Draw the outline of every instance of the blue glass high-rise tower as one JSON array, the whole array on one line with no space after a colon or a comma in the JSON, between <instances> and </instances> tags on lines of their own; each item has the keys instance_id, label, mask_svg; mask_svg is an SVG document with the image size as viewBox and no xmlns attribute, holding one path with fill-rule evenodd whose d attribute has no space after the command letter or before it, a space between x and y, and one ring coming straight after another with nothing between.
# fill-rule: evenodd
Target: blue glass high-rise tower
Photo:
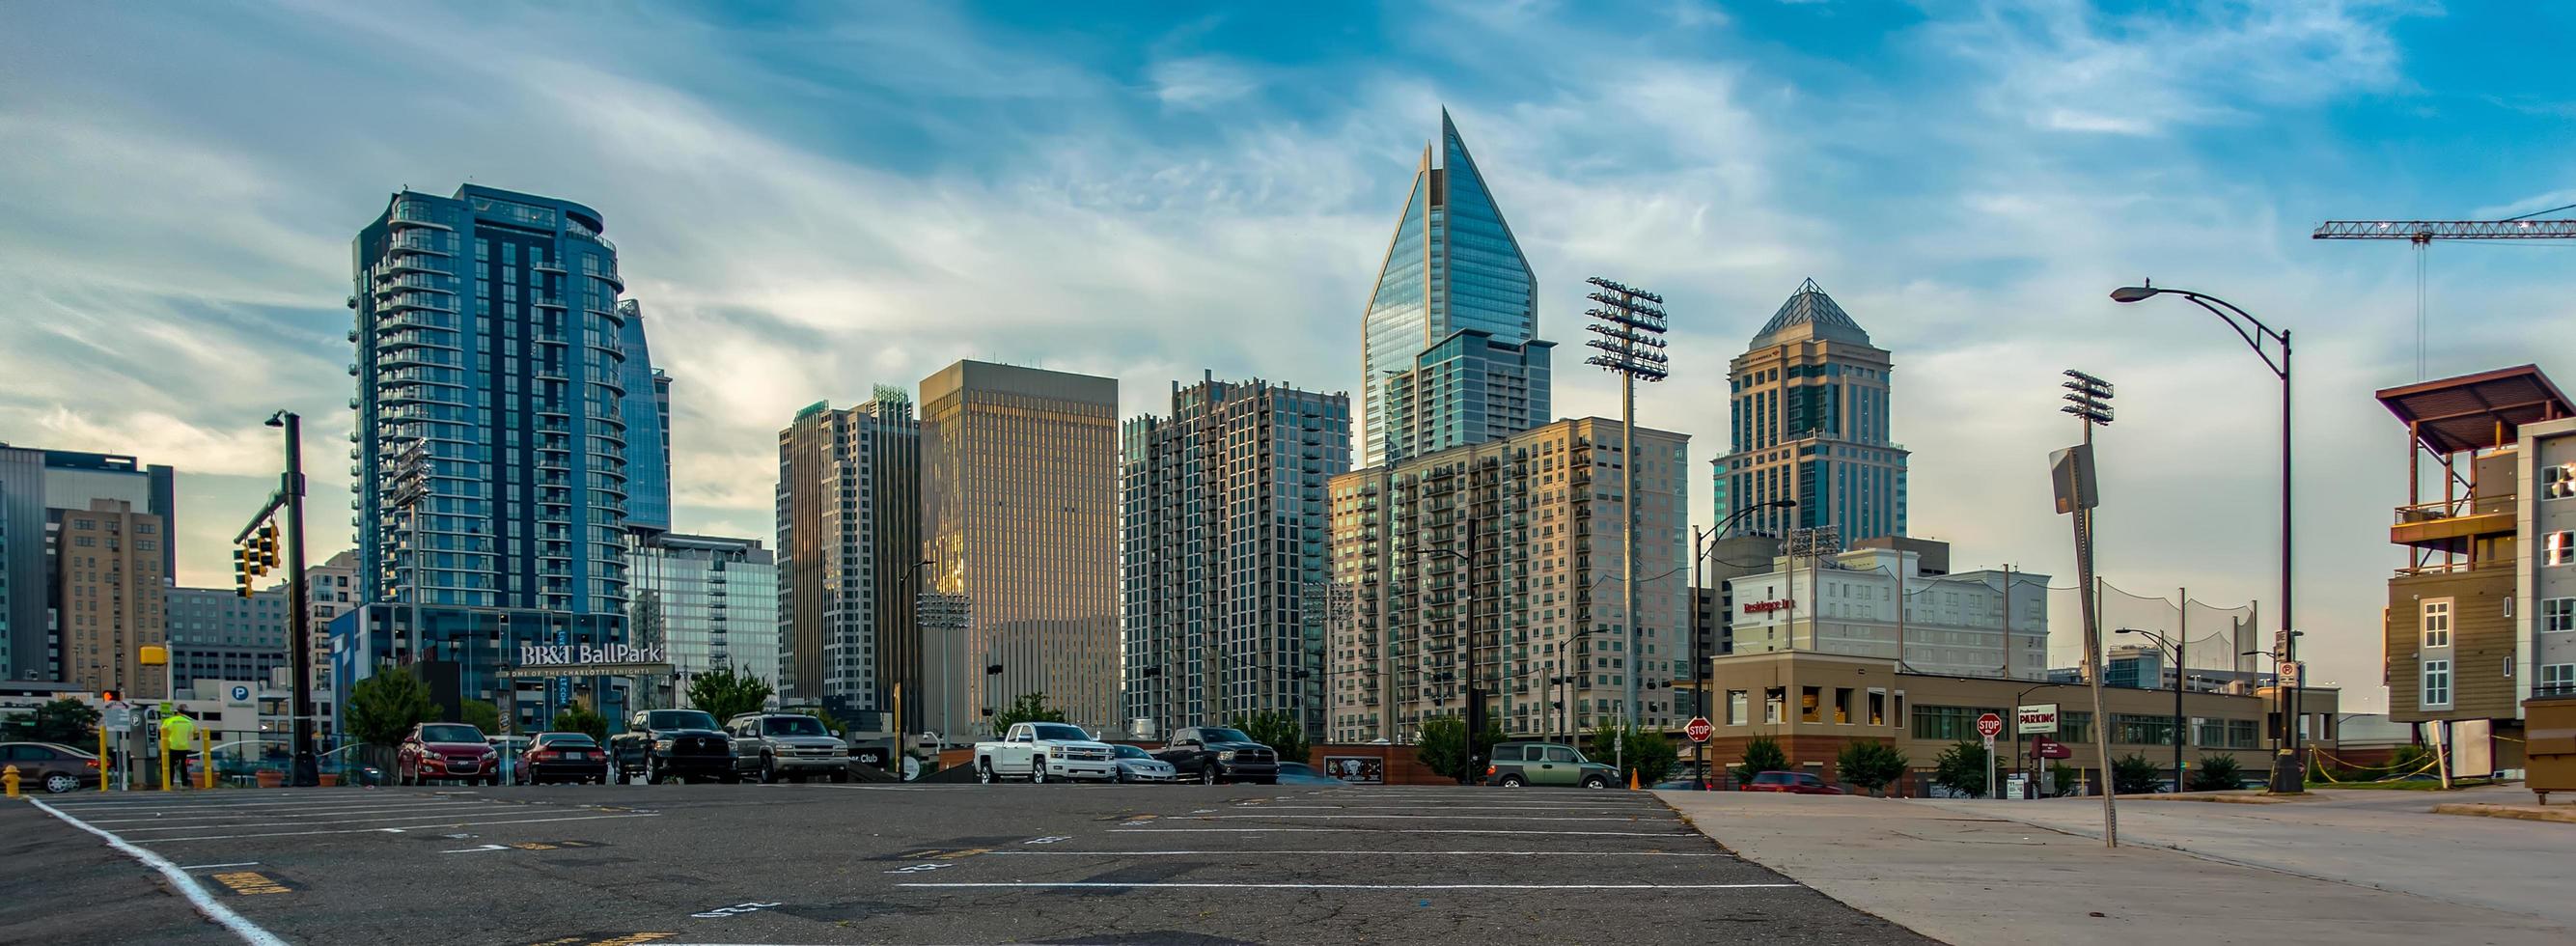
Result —
<instances>
[{"instance_id":1,"label":"blue glass high-rise tower","mask_svg":"<svg viewBox=\"0 0 2576 946\"><path fill-rule=\"evenodd\" d=\"M1363 466L1379 466L1420 454L1505 437L1550 420L1550 342L1537 340L1536 279L1449 115L1443 110L1439 140L1426 147L1367 309L1364 330Z\"/></svg>"}]
</instances>

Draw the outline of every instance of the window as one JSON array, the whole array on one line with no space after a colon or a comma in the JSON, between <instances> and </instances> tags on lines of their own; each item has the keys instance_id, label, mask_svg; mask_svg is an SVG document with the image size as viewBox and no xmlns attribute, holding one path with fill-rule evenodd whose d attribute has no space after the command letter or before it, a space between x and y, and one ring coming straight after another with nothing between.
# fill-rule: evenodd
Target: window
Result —
<instances>
[{"instance_id":1,"label":"window","mask_svg":"<svg viewBox=\"0 0 2576 946\"><path fill-rule=\"evenodd\" d=\"M2427 660L2422 665L2420 702L2424 708L2445 707L2451 706L2451 685L2450 660Z\"/></svg>"},{"instance_id":2,"label":"window","mask_svg":"<svg viewBox=\"0 0 2576 946\"><path fill-rule=\"evenodd\" d=\"M1744 725L1748 722L1749 710L1749 693L1744 690L1729 690L1725 724L1732 726Z\"/></svg>"},{"instance_id":3,"label":"window","mask_svg":"<svg viewBox=\"0 0 2576 946\"><path fill-rule=\"evenodd\" d=\"M2432 600L2421 603L2421 639L2423 648L2441 648L2450 646L2451 614L2451 599Z\"/></svg>"},{"instance_id":4,"label":"window","mask_svg":"<svg viewBox=\"0 0 2576 946\"><path fill-rule=\"evenodd\" d=\"M2576 563L2576 531L2558 531L2546 534L2545 541L2544 563L2549 566L2562 566Z\"/></svg>"},{"instance_id":5,"label":"window","mask_svg":"<svg viewBox=\"0 0 2576 946\"><path fill-rule=\"evenodd\" d=\"M1916 705L1913 715L1913 736L1918 739L1953 741L1977 739L1981 738L1976 729L1976 721L1982 713L1992 711L1965 707Z\"/></svg>"},{"instance_id":6,"label":"window","mask_svg":"<svg viewBox=\"0 0 2576 946\"><path fill-rule=\"evenodd\" d=\"M2061 743L2081 743L2091 741L2092 714L2088 711L2060 710L2059 731L2054 738Z\"/></svg>"},{"instance_id":7,"label":"window","mask_svg":"<svg viewBox=\"0 0 2576 946\"><path fill-rule=\"evenodd\" d=\"M2576 664L2552 664L2542 666L2535 695L2550 696L2576 694Z\"/></svg>"},{"instance_id":8,"label":"window","mask_svg":"<svg viewBox=\"0 0 2576 946\"><path fill-rule=\"evenodd\" d=\"M2560 499L2576 497L2576 462L2542 468L2544 488L2543 499Z\"/></svg>"},{"instance_id":9,"label":"window","mask_svg":"<svg viewBox=\"0 0 2576 946\"><path fill-rule=\"evenodd\" d=\"M2576 631L2576 598L2553 598L2542 601L2542 630L2548 632L2561 632Z\"/></svg>"}]
</instances>

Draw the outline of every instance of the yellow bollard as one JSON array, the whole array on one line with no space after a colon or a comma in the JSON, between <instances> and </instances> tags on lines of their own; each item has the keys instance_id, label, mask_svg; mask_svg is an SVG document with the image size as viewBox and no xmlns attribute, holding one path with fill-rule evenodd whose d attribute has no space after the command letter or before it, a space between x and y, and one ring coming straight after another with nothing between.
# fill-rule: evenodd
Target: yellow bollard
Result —
<instances>
[{"instance_id":1,"label":"yellow bollard","mask_svg":"<svg viewBox=\"0 0 2576 946\"><path fill-rule=\"evenodd\" d=\"M198 733L200 738L200 747L197 757L199 768L198 788L209 789L213 788L213 767L209 744L211 735L207 729L200 728Z\"/></svg>"},{"instance_id":2,"label":"yellow bollard","mask_svg":"<svg viewBox=\"0 0 2576 946\"><path fill-rule=\"evenodd\" d=\"M20 797L20 787L21 777L19 768L12 764L0 769L0 784L4 784L6 797L13 798Z\"/></svg>"},{"instance_id":3,"label":"yellow bollard","mask_svg":"<svg viewBox=\"0 0 2576 946\"><path fill-rule=\"evenodd\" d=\"M171 780L170 765L172 753L165 744L159 754L160 787L164 792L176 790Z\"/></svg>"},{"instance_id":4,"label":"yellow bollard","mask_svg":"<svg viewBox=\"0 0 2576 946\"><path fill-rule=\"evenodd\" d=\"M107 730L103 726L99 730L99 750L98 755L100 774L100 788L102 792L108 791L110 787L111 758L108 752L108 743Z\"/></svg>"}]
</instances>

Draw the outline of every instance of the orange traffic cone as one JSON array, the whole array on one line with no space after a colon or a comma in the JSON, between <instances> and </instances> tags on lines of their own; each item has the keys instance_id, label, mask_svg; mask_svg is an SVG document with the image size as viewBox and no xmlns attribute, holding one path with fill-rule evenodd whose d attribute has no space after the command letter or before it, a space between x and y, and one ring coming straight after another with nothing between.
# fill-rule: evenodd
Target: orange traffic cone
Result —
<instances>
[{"instance_id":1,"label":"orange traffic cone","mask_svg":"<svg viewBox=\"0 0 2576 946\"><path fill-rule=\"evenodd\" d=\"M1630 770L1628 774L1628 789L1632 791L1637 790L1639 786L1636 770Z\"/></svg>"}]
</instances>

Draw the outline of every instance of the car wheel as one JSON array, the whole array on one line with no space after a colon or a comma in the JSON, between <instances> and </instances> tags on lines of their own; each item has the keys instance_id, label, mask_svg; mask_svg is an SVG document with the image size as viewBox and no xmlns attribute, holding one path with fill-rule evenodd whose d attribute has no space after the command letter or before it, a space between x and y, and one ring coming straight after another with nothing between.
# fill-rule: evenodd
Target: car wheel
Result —
<instances>
[{"instance_id":1,"label":"car wheel","mask_svg":"<svg viewBox=\"0 0 2576 946\"><path fill-rule=\"evenodd\" d=\"M44 783L47 792L55 794L67 793L79 789L79 781L75 776L65 773L50 774L45 778Z\"/></svg>"},{"instance_id":2,"label":"car wheel","mask_svg":"<svg viewBox=\"0 0 2576 946\"><path fill-rule=\"evenodd\" d=\"M1212 764L1205 764L1200 773L1201 784L1212 786L1218 784L1219 778L1217 768Z\"/></svg>"},{"instance_id":3,"label":"car wheel","mask_svg":"<svg viewBox=\"0 0 2576 946\"><path fill-rule=\"evenodd\" d=\"M1032 756L1030 780L1033 784L1044 784L1047 780L1046 761L1044 756Z\"/></svg>"},{"instance_id":4,"label":"car wheel","mask_svg":"<svg viewBox=\"0 0 2576 946\"><path fill-rule=\"evenodd\" d=\"M781 779L775 765L774 757L764 752L762 757L759 777L759 781L765 784L777 784Z\"/></svg>"},{"instance_id":5,"label":"car wheel","mask_svg":"<svg viewBox=\"0 0 2576 946\"><path fill-rule=\"evenodd\" d=\"M1524 787L1526 781L1520 774L1506 774L1499 781L1499 786L1510 788L1517 788Z\"/></svg>"},{"instance_id":6,"label":"car wheel","mask_svg":"<svg viewBox=\"0 0 2576 946\"><path fill-rule=\"evenodd\" d=\"M663 774L657 758L648 754L644 759L642 768L643 782L648 785L659 783L662 779Z\"/></svg>"},{"instance_id":7,"label":"car wheel","mask_svg":"<svg viewBox=\"0 0 2576 946\"><path fill-rule=\"evenodd\" d=\"M1582 787L1589 789L1606 789L1609 785L1608 778L1596 774L1586 776L1581 783Z\"/></svg>"},{"instance_id":8,"label":"car wheel","mask_svg":"<svg viewBox=\"0 0 2576 946\"><path fill-rule=\"evenodd\" d=\"M979 783L991 784L997 781L997 776L992 767L989 760L979 760L977 764L977 779Z\"/></svg>"}]
</instances>

